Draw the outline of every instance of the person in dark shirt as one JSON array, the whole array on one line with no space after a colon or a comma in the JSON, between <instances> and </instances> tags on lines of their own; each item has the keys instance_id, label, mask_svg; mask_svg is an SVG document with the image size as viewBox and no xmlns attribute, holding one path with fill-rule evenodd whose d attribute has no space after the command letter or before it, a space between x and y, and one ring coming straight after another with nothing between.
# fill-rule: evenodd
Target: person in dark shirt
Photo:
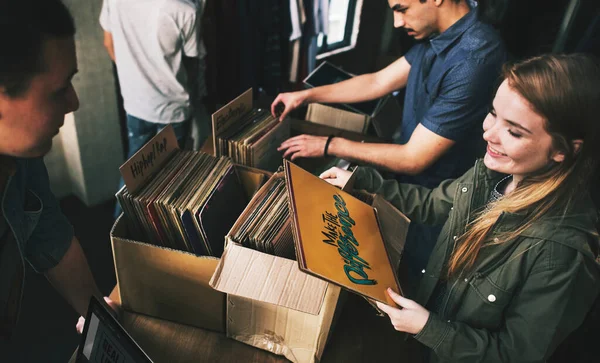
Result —
<instances>
[{"instance_id":1,"label":"person in dark shirt","mask_svg":"<svg viewBox=\"0 0 600 363\"><path fill-rule=\"evenodd\" d=\"M486 114L502 65L506 59L506 52L500 37L492 27L479 19L477 8L471 9L471 3L463 0L388 0L394 15L394 26L406 30L408 34L420 42L414 46L402 57L379 72L358 76L344 82L297 92L280 94L272 104L272 113L280 102L285 106L282 118L298 106L309 102L332 103L354 103L378 98L400 88L406 88L404 108L399 130L395 135L389 135L394 144L360 143L337 137L329 140L327 154L396 173L399 181L434 188L443 180L461 176L485 150L481 141L481 124ZM411 282L419 279L439 232L439 228L429 228L413 223L410 228L405 249ZM279 147L285 157L323 157L327 137L301 135L287 140Z\"/></svg>"},{"instance_id":2,"label":"person in dark shirt","mask_svg":"<svg viewBox=\"0 0 600 363\"><path fill-rule=\"evenodd\" d=\"M87 260L68 220L61 212L58 202L50 190L48 174L42 158L52 147L52 140L63 124L65 115L78 109L79 101L71 81L77 70L73 20L67 9L60 0L8 0L0 2L0 43L3 47L0 57L0 186L1 190L0 229L0 336L8 339L17 323L24 284L25 261L37 272L44 274L55 288L73 307L79 314L85 315L91 296L102 297L91 273Z\"/></svg>"}]
</instances>

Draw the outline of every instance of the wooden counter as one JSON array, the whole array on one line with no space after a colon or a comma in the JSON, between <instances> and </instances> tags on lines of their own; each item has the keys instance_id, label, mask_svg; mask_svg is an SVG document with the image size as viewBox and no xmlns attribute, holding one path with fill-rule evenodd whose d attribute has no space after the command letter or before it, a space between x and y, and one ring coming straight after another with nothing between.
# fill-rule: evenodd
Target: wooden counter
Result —
<instances>
[{"instance_id":1,"label":"wooden counter","mask_svg":"<svg viewBox=\"0 0 600 363\"><path fill-rule=\"evenodd\" d=\"M129 312L122 312L121 321L123 326L155 363L196 362L289 362L285 358L244 344L228 338L225 335ZM322 362L381 362L396 361L413 363L420 362L418 346L412 338L405 340L405 335L395 331L388 319L376 316L375 312L365 300L353 294L348 294L349 296L324 352ZM118 293L116 288L110 296L118 302ZM75 353L69 362L74 363Z\"/></svg>"}]
</instances>

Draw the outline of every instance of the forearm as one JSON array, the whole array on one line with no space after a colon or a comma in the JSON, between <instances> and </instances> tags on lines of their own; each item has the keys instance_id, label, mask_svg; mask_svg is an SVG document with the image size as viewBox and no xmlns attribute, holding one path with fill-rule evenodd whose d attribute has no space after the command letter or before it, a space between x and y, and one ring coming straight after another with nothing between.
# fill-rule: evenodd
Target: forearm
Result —
<instances>
[{"instance_id":1,"label":"forearm","mask_svg":"<svg viewBox=\"0 0 600 363\"><path fill-rule=\"evenodd\" d=\"M353 103L376 99L406 86L411 66L404 57L402 57L378 72L357 76L343 82L307 90L308 97L307 103L313 102L328 103Z\"/></svg>"},{"instance_id":2,"label":"forearm","mask_svg":"<svg viewBox=\"0 0 600 363\"><path fill-rule=\"evenodd\" d=\"M59 263L53 268L46 272L46 276L51 283L56 289L79 314L85 316L90 299L93 294L101 299L102 294L100 292L91 273L87 260L80 245L78 240L74 237L68 250Z\"/></svg>"},{"instance_id":3,"label":"forearm","mask_svg":"<svg viewBox=\"0 0 600 363\"><path fill-rule=\"evenodd\" d=\"M420 174L432 165L454 145L454 141L439 135L429 130L420 123L415 129L412 134L409 141L405 144L362 143L345 140L341 138L334 138L331 142L329 150L331 154L339 157L374 166L379 169L383 169L397 173L412 175Z\"/></svg>"},{"instance_id":4,"label":"forearm","mask_svg":"<svg viewBox=\"0 0 600 363\"><path fill-rule=\"evenodd\" d=\"M408 217L412 222L430 225L440 225L446 222L448 214L452 207L453 203L453 198L457 183L451 180L447 180L441 183L439 187L431 189L419 185L411 184L403 184L394 179L385 180L375 169L364 167L359 167L355 172L354 188L358 190L365 190L371 193L380 195Z\"/></svg>"},{"instance_id":5,"label":"forearm","mask_svg":"<svg viewBox=\"0 0 600 363\"><path fill-rule=\"evenodd\" d=\"M114 63L115 61L114 45L113 41L112 34L109 32L104 31L104 46L109 56Z\"/></svg>"},{"instance_id":6,"label":"forearm","mask_svg":"<svg viewBox=\"0 0 600 363\"><path fill-rule=\"evenodd\" d=\"M306 103L355 103L379 98L392 91L383 85L377 83L375 74L364 74L345 81L333 84L305 90L306 99Z\"/></svg>"},{"instance_id":7,"label":"forearm","mask_svg":"<svg viewBox=\"0 0 600 363\"><path fill-rule=\"evenodd\" d=\"M336 137L332 139L328 148L328 154L358 163L372 166L380 170L385 170L397 173L412 175L418 174L426 168L406 145L375 143L365 143L352 141L342 138Z\"/></svg>"}]
</instances>

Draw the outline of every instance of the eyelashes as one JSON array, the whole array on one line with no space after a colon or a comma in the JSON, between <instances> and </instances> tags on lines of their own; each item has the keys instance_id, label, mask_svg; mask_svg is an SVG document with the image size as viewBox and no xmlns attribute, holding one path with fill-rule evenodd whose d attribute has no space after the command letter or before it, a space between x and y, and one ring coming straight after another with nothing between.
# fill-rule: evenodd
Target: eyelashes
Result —
<instances>
[{"instance_id":1,"label":"eyelashes","mask_svg":"<svg viewBox=\"0 0 600 363\"><path fill-rule=\"evenodd\" d=\"M519 133L513 131L509 128L507 128L507 132L510 133L508 134L515 138L521 138L523 135ZM496 110L492 107L494 106L490 106L487 112L495 118L497 117Z\"/></svg>"},{"instance_id":2,"label":"eyelashes","mask_svg":"<svg viewBox=\"0 0 600 363\"><path fill-rule=\"evenodd\" d=\"M516 138L520 138L523 136L520 134L516 133L509 129L507 130L510 135Z\"/></svg>"}]
</instances>

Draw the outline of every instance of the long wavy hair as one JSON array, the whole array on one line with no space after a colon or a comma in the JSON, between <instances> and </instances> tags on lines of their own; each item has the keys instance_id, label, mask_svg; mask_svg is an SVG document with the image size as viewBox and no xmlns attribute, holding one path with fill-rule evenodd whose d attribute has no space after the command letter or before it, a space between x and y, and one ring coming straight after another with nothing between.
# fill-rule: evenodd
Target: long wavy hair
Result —
<instances>
[{"instance_id":1,"label":"long wavy hair","mask_svg":"<svg viewBox=\"0 0 600 363\"><path fill-rule=\"evenodd\" d=\"M565 214L576 199L587 194L590 190L590 183L597 172L600 154L600 64L596 58L581 54L569 55L543 55L513 64L504 65L503 78L507 80L509 87L528 101L533 110L545 119L544 129L551 135L554 149L564 153L565 158L563 162L552 164L535 175L528 176L522 180L512 193L489 205L467 226L466 231L457 241L457 247L450 258L448 266L448 277L459 275L463 272L471 270L482 246L489 244L499 244L515 238L543 216ZM489 241L488 235L499 217L504 212L515 213L520 212L526 215L524 222L515 230L502 233L493 241ZM573 140L583 140L581 147L576 151L573 145Z\"/></svg>"}]
</instances>

